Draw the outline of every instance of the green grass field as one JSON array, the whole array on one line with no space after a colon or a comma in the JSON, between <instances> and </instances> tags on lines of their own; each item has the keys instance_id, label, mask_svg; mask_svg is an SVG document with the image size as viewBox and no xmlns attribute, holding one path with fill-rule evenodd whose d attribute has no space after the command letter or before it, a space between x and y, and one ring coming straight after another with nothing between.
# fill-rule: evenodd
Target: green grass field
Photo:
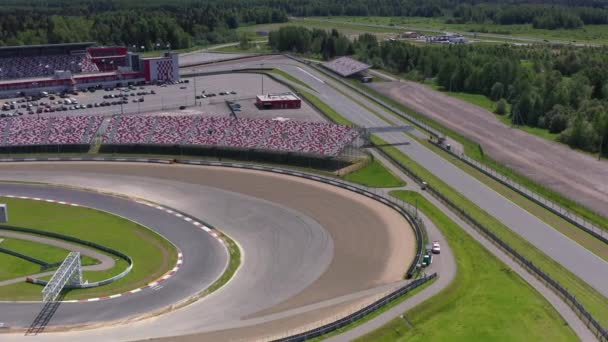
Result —
<instances>
[{"instance_id":1,"label":"green grass field","mask_svg":"<svg viewBox=\"0 0 608 342\"><path fill-rule=\"evenodd\" d=\"M458 269L455 279L445 290L404 314L412 324L412 329L402 319L397 318L381 328L357 340L360 341L517 341L532 340L575 341L576 337L551 305L523 280L472 239L454 222L432 204L419 194L411 191L394 191L392 195L410 203L417 203L419 209L427 215L442 232L449 242L457 263Z\"/></svg>"},{"instance_id":2,"label":"green grass field","mask_svg":"<svg viewBox=\"0 0 608 342\"><path fill-rule=\"evenodd\" d=\"M133 270L125 277L118 281L108 285L92 289L70 291L65 299L74 299L95 297L122 292L142 286L158 278L174 267L177 257L177 251L171 243L157 234L133 222L117 216L91 209L28 200L9 198L1 198L11 209L11 215L8 224L46 231L51 231L95 242L122 252L130 256L134 262ZM41 286L24 283L19 283L0 287L0 300L26 300L39 299ZM115 258L118 262L115 267L110 270L98 272L84 272L84 278L90 281L101 280L119 273L125 269L127 265L126 261Z\"/></svg>"},{"instance_id":3,"label":"green grass field","mask_svg":"<svg viewBox=\"0 0 608 342\"><path fill-rule=\"evenodd\" d=\"M51 264L59 263L63 261L69 252L68 250L58 247L22 239L12 238L6 238L2 237L2 231L0 231L0 239L4 240L0 243L0 247L35 258ZM99 264L99 261L87 256L81 256L81 262L83 266ZM19 274L13 278L21 276L33 274L31 273L25 273L20 270ZM40 265L34 264L38 268L34 273L38 273L40 270ZM0 264L9 266L8 264L0 263ZM11 278L3 278L7 280Z\"/></svg>"},{"instance_id":4,"label":"green grass field","mask_svg":"<svg viewBox=\"0 0 608 342\"><path fill-rule=\"evenodd\" d=\"M354 26L364 24L384 25L395 26L395 30L399 27L407 27L412 30L423 31L426 29L446 31L477 32L484 32L502 35L508 35L516 38L527 37L554 40L560 40L570 42L579 42L602 44L608 43L608 25L587 25L579 29L571 30L562 29L556 30L537 29L533 28L531 24L507 25L487 24L446 24L444 18L402 17L315 17L306 19L311 20L311 19L334 20L346 23L341 25L350 25Z\"/></svg>"},{"instance_id":5,"label":"green grass field","mask_svg":"<svg viewBox=\"0 0 608 342\"><path fill-rule=\"evenodd\" d=\"M40 266L25 260L8 254L0 253L0 281L12 279L38 273L40 272ZM2 287L0 287L0 292L2 291ZM2 246L1 242L0 246Z\"/></svg>"},{"instance_id":6,"label":"green grass field","mask_svg":"<svg viewBox=\"0 0 608 342\"><path fill-rule=\"evenodd\" d=\"M556 280L567 289L603 324L608 324L608 299L553 260L540 251L533 245L512 231L501 222L484 211L444 182L394 147L381 147L386 152L415 173L453 202L457 204L476 220L489 229L516 250L530 260L534 261L537 266ZM385 142L376 137L371 137L376 144L384 144Z\"/></svg>"},{"instance_id":7,"label":"green grass field","mask_svg":"<svg viewBox=\"0 0 608 342\"><path fill-rule=\"evenodd\" d=\"M343 177L344 180L363 185L371 187L386 188L406 186L405 182L397 177L389 170L376 160L373 160L366 166L358 170L348 174Z\"/></svg>"}]
</instances>

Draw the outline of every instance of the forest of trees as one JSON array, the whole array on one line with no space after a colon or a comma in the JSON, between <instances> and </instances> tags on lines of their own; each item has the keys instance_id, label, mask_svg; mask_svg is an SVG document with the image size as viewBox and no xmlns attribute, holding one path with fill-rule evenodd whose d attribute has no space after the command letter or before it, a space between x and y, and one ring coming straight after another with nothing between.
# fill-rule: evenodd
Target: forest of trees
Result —
<instances>
[{"instance_id":1,"label":"forest of trees","mask_svg":"<svg viewBox=\"0 0 608 342\"><path fill-rule=\"evenodd\" d=\"M327 59L337 56L354 54L358 59L417 81L422 81L431 79L448 91L482 94L497 102L496 114L509 115L513 124L542 128L559 135L559 140L573 147L592 152L608 151L608 48L584 48L562 47L558 50L548 46L478 45L430 45L420 46L398 41L379 41L373 34L363 34L352 42L335 30L329 33L321 30L309 30L299 27L286 27L270 34L271 45L275 50L313 54Z\"/></svg>"},{"instance_id":2,"label":"forest of trees","mask_svg":"<svg viewBox=\"0 0 608 342\"><path fill-rule=\"evenodd\" d=\"M449 23L461 23L530 24L537 28L554 29L575 29L587 24L608 24L608 2L599 0L562 0L544 1L540 4L511 1L485 0L281 0L150 0L146 1L122 0L0 0L0 45L15 45L88 41L95 41L105 44L118 44L144 46L148 49L159 43L178 48L239 40L234 29L244 24L254 24L284 22L291 16L397 16L442 17Z\"/></svg>"},{"instance_id":3,"label":"forest of trees","mask_svg":"<svg viewBox=\"0 0 608 342\"><path fill-rule=\"evenodd\" d=\"M153 0L144 2L131 1L53 0L44 1L26 0L17 2L13 5L1 5L8 2L0 0L0 45L23 45L88 41L94 41L104 44L113 44L143 46L148 50L160 43L163 47L169 44L173 48L187 48L193 45L202 45L238 41L238 36L234 29L243 24L256 24L282 22L287 21L287 14L282 10L266 5L261 1L212 1L189 3Z\"/></svg>"}]
</instances>

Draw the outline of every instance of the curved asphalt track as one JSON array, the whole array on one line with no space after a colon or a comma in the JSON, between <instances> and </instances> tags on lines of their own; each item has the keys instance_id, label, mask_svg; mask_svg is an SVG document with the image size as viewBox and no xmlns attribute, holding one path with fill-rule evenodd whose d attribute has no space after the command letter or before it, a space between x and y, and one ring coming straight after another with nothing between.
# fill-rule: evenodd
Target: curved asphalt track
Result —
<instances>
[{"instance_id":1,"label":"curved asphalt track","mask_svg":"<svg viewBox=\"0 0 608 342\"><path fill-rule=\"evenodd\" d=\"M91 322L120 320L132 315L138 315L170 305L198 292L201 288L209 285L223 272L228 260L227 252L216 239L189 223L163 211L131 200L85 191L54 187L18 184L0 184L0 194L8 194L58 200L59 201L68 199L74 203L114 213L132 220L156 231L165 236L183 251L187 251L188 255L179 271L172 277L162 283L164 287L157 291L149 289L133 294L109 300L89 303L63 303L53 318L52 325L85 324ZM0 321L12 327L28 327L42 307L42 303L1 303ZM117 306L123 309L116 310Z\"/></svg>"},{"instance_id":2,"label":"curved asphalt track","mask_svg":"<svg viewBox=\"0 0 608 342\"><path fill-rule=\"evenodd\" d=\"M386 206L360 195L344 190L295 177L273 175L263 172L180 165L158 165L95 163L0 164L0 179L37 181L83 187L143 198L175 208L209 223L226 233L239 243L244 254L242 265L232 281L215 293L191 305L156 318L114 327L80 332L44 334L38 337L44 340L62 340L73 338L84 340L132 340L236 328L299 315L298 308L332 306L335 298L357 299L381 291L385 292L398 284L413 255L414 246L413 235L407 221ZM0 192L51 198L69 196L70 201L96 207L101 204L88 202L93 197L107 199L113 206L107 209L122 215L133 210L157 210L128 200L93 193L59 188L0 184ZM179 276L186 266L192 267L194 273L203 271L205 255L191 255L202 250L195 241L184 241L176 233L186 229L165 228L163 234L181 248L184 255L184 267L157 293L140 297L138 302L153 300L164 292L171 297L169 282L184 283L194 278ZM94 303L114 308L104 314L95 306L90 306L92 313L82 308L61 314L64 308L71 310L70 306L63 304L50 324L75 323L87 320L108 320L138 312L137 307L131 308L129 303L111 301ZM1 335L5 340L20 339L18 335ZM152 227L167 226L159 222L145 222ZM32 307L22 306L25 317L28 309L33 319ZM195 230L193 234L207 235ZM138 207L124 207L127 203ZM2 317L0 321L12 322Z\"/></svg>"},{"instance_id":3,"label":"curved asphalt track","mask_svg":"<svg viewBox=\"0 0 608 342\"><path fill-rule=\"evenodd\" d=\"M591 286L604 296L608 296L608 262L599 257L524 209L514 203L414 140L398 132L377 134L388 143L401 143L408 141L407 145L400 144L394 147L410 157L474 203L528 241L540 250ZM276 68L285 71L311 87L318 92L317 96L338 112L359 126L366 127L388 126L387 122L353 100L358 101L387 119L398 122L392 114L370 100L337 83L326 76L303 64L283 56L260 56L251 58L196 67L197 72L205 72L246 68L260 68L262 64L266 68ZM348 94L352 99L333 88L337 87ZM180 71L187 74L190 68L184 68Z\"/></svg>"}]
</instances>

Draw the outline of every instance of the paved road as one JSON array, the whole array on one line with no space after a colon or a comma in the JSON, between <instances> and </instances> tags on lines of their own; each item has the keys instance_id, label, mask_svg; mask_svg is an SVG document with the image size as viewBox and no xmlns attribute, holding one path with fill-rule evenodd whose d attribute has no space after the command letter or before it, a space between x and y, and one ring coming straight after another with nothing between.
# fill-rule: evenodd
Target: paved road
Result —
<instances>
[{"instance_id":1,"label":"paved road","mask_svg":"<svg viewBox=\"0 0 608 342\"><path fill-rule=\"evenodd\" d=\"M94 340L131 340L236 328L269 322L286 317L292 318L294 326L302 325L300 308L330 306L333 299L368 290L385 291L384 285L393 283L401 278L414 244L411 230L400 216L385 206L349 192L307 181L257 172L253 178L251 172L194 166L88 163L52 164L39 164L34 168L29 164L0 165L0 178L43 181L100 189L110 189L114 192L147 199L168 205L206 220L235 239L244 251L243 265L228 285L205 299L156 319L142 321L119 327L75 333L43 334L42 340L63 340L67 338ZM370 226L391 230L390 235L381 229L368 230ZM15 335L7 335L2 340L20 339ZM286 326L274 326L276 333ZM185 266L190 258L185 250Z\"/></svg>"},{"instance_id":2,"label":"paved road","mask_svg":"<svg viewBox=\"0 0 608 342\"><path fill-rule=\"evenodd\" d=\"M396 147L458 191L478 206L533 244L539 249L607 297L608 295L608 263L528 212L420 144L400 133L386 133L379 136L390 143L402 143L407 140L409 145L400 145ZM360 126L367 127L388 125L385 121L376 116L373 112L378 113L384 117L396 121L389 113L369 100L350 91L346 88L338 85L326 76L283 56L266 56L231 62L219 63L209 67L209 70L216 70L247 67L256 67L263 63L268 67L274 66L291 74L315 89L323 100L347 118ZM328 85L330 84L338 88L373 111L368 110Z\"/></svg>"},{"instance_id":3,"label":"paved road","mask_svg":"<svg viewBox=\"0 0 608 342\"><path fill-rule=\"evenodd\" d=\"M418 192L442 211L474 238L486 249L509 267L537 291L542 294L564 319L582 341L593 341L597 340L595 336L571 308L550 288L516 262L508 255L456 215L451 212L445 205L425 191L420 191L416 183L384 157L378 153L374 152L375 157L383 162L389 169L408 183L407 189ZM449 264L442 267L443 271L437 281L414 297L396 306L375 318L355 328L328 340L334 342L350 341L358 337L368 333L380 327L406 312L422 302L431 295L438 292L433 286L446 281L446 277L450 277L452 268ZM443 242L440 263L449 263L451 259L445 257ZM431 239L435 238L432 232L436 230L436 226L427 224L427 228L430 232ZM406 315L406 318L413 318Z\"/></svg>"},{"instance_id":4,"label":"paved road","mask_svg":"<svg viewBox=\"0 0 608 342\"><path fill-rule=\"evenodd\" d=\"M104 301L85 303L63 303L53 318L51 325L87 324L93 322L120 320L130 316L143 314L152 310L160 309L189 297L209 285L219 277L227 264L228 256L223 246L213 237L185 221L165 212L134 201L90 192L54 187L48 187L18 184L0 184L0 194L8 194L59 200L65 200L94 208L111 212L130 219L154 230L165 236L179 247L184 254L184 262L180 270L157 290L148 289L135 294ZM1 303L0 321L12 327L28 327L43 306L39 303Z\"/></svg>"}]
</instances>

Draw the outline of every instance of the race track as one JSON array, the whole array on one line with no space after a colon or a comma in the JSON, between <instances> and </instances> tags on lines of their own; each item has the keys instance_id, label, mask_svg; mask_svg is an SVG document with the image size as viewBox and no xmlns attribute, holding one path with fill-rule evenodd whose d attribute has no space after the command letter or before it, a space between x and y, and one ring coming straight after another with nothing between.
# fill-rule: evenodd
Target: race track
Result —
<instances>
[{"instance_id":1,"label":"race track","mask_svg":"<svg viewBox=\"0 0 608 342\"><path fill-rule=\"evenodd\" d=\"M608 263L590 251L523 208L514 203L453 164L427 148L417 141L406 136L400 132L376 134L388 143L397 144L395 147L456 190L486 212L500 221L510 229L531 243L537 248L591 286L603 295L608 296ZM267 68L276 68L284 71L295 77L317 91L316 96L349 120L362 127L374 127L390 125L383 118L402 124L384 108L365 97L341 85L327 76L301 63L284 56L259 56L246 59L224 62L197 68L198 72L227 71L242 68L260 68L262 65ZM192 68L183 68L182 75L191 72ZM414 133L426 136L424 132L417 130ZM579 267L582 263L586 267Z\"/></svg>"},{"instance_id":2,"label":"race track","mask_svg":"<svg viewBox=\"0 0 608 342\"><path fill-rule=\"evenodd\" d=\"M224 330L233 338L252 337L251 330L240 336L234 335L234 328L251 327L275 321L288 320L290 325L275 325L258 333L269 334L326 319L373 295L385 292L398 285L413 256L415 243L411 228L405 219L384 205L349 191L298 178L261 172L199 166L92 163L27 163L0 165L0 179L34 181L82 187L145 199L174 208L206 222L226 233L238 243L243 253L243 263L233 279L223 288L200 301L156 318L115 326L82 331L41 334L36 339L45 340L131 340L216 331L221 332L209 335L209 340L217 340ZM191 226L178 227L176 222L162 221L164 212L136 202L92 192L56 187L1 184L0 192L39 197L69 199L74 202L95 207L107 206L108 210L131 218L159 231L180 248L184 255L184 267L158 291L143 291L132 297L102 302L62 304L52 322L51 326L120 319L150 309L147 302L158 300L157 306L183 298L188 294L178 290L180 285L193 293L214 279L224 266L223 247L211 240L207 246L198 239L209 236ZM19 326L30 323L41 304L0 304L1 312L20 312L3 321ZM21 340L22 334L1 335L3 340Z\"/></svg>"}]
</instances>

